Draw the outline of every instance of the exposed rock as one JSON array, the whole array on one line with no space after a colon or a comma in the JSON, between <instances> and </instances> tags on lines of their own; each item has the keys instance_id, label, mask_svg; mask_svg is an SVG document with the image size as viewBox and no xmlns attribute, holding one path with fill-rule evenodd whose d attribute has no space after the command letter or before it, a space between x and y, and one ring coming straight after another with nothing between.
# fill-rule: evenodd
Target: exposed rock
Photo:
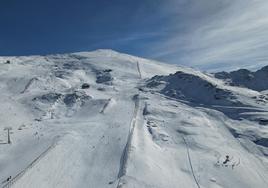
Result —
<instances>
[{"instance_id":1,"label":"exposed rock","mask_svg":"<svg viewBox=\"0 0 268 188\"><path fill-rule=\"evenodd\" d=\"M83 83L81 87L82 89L86 89L90 88L90 85L87 83Z\"/></svg>"}]
</instances>

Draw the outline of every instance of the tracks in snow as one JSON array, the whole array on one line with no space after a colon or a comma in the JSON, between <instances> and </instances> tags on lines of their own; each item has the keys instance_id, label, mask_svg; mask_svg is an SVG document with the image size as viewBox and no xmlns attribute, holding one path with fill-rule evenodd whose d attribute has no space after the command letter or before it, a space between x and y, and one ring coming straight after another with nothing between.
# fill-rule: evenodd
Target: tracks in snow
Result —
<instances>
[{"instance_id":1,"label":"tracks in snow","mask_svg":"<svg viewBox=\"0 0 268 188\"><path fill-rule=\"evenodd\" d=\"M29 80L31 81L28 82L23 90L22 92L21 90L21 94L25 93L29 87L33 84L34 81L39 80L35 77Z\"/></svg>"},{"instance_id":2,"label":"tracks in snow","mask_svg":"<svg viewBox=\"0 0 268 188\"><path fill-rule=\"evenodd\" d=\"M119 188L122 187L121 178L122 177L126 175L129 157L131 151L133 135L134 130L136 125L136 120L138 115L140 103L139 94L137 94L133 96L134 106L133 116L131 121L130 128L128 136L126 145L123 152L122 157L121 155L120 167L118 175L118 179L119 179L117 187ZM59 136L58 136L53 140L52 144L37 157L26 167L21 171L14 177L5 184L2 188L8 188L15 184L19 179L23 177L26 173L36 165L37 165L39 161L47 155L57 144L59 140ZM25 93L34 82L34 81L38 80L37 78L33 78L29 80L29 81L21 92L22 94ZM100 113L104 113L107 108L113 99L111 97L104 105L100 112ZM139 79L142 79L142 76L139 62L137 62L137 70L139 77Z\"/></svg>"},{"instance_id":3,"label":"tracks in snow","mask_svg":"<svg viewBox=\"0 0 268 188\"><path fill-rule=\"evenodd\" d=\"M20 172L13 178L6 183L2 188L9 188L19 180L26 172L32 168L43 158L56 146L59 140L59 136L56 136L53 141L51 145L45 150L36 158L25 168Z\"/></svg>"},{"instance_id":4,"label":"tracks in snow","mask_svg":"<svg viewBox=\"0 0 268 188\"><path fill-rule=\"evenodd\" d=\"M187 155L189 162L192 174L196 184L198 188L200 188L200 186L198 182L193 169L192 162L191 158L188 144L185 138L184 137L183 135L182 137L184 142L187 150Z\"/></svg>"},{"instance_id":5,"label":"tracks in snow","mask_svg":"<svg viewBox=\"0 0 268 188\"><path fill-rule=\"evenodd\" d=\"M137 94L133 96L133 100L135 104L134 108L133 117L131 121L130 128L128 136L126 145L123 151L123 153L121 157L119 173L118 172L118 176L119 182L118 180L117 188L123 188L121 187L125 184L122 182L121 183L121 178L126 175L128 163L129 157L131 150L131 144L133 137L133 133L136 126L136 120L138 115L140 103L139 94ZM142 76L139 62L137 60L136 67L137 65L137 70L139 77L139 79L142 79Z\"/></svg>"},{"instance_id":6,"label":"tracks in snow","mask_svg":"<svg viewBox=\"0 0 268 188\"><path fill-rule=\"evenodd\" d=\"M139 76L140 79L142 79L142 76L139 62L137 60L137 69Z\"/></svg>"},{"instance_id":7,"label":"tracks in snow","mask_svg":"<svg viewBox=\"0 0 268 188\"><path fill-rule=\"evenodd\" d=\"M112 100L112 98L109 98L105 104L104 105L100 112L101 113L103 114L109 105Z\"/></svg>"},{"instance_id":8,"label":"tracks in snow","mask_svg":"<svg viewBox=\"0 0 268 188\"><path fill-rule=\"evenodd\" d=\"M129 133L127 140L127 143L124 149L122 156L121 155L120 167L118 175L119 180L118 183L117 188L122 188L123 183L121 183L121 178L126 175L128 163L129 157L131 150L131 144L133 137L133 133L136 125L136 121L138 114L140 102L138 93L137 95L134 95L133 99L135 103L133 117L131 121L131 123Z\"/></svg>"}]
</instances>

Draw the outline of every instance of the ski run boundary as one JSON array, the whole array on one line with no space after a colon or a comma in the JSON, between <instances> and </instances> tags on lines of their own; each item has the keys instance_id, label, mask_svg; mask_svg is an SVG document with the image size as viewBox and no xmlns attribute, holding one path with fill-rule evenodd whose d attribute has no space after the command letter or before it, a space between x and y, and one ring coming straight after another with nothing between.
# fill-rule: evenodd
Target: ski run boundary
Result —
<instances>
[{"instance_id":1,"label":"ski run boundary","mask_svg":"<svg viewBox=\"0 0 268 188\"><path fill-rule=\"evenodd\" d=\"M182 138L185 144L187 151L187 155L191 170L193 177L198 188L200 188L200 186L198 182L193 169L192 162L191 158L188 144L185 138L184 137L183 135Z\"/></svg>"},{"instance_id":2,"label":"ski run boundary","mask_svg":"<svg viewBox=\"0 0 268 188\"><path fill-rule=\"evenodd\" d=\"M121 183L121 178L126 175L127 168L129 156L131 151L131 144L133 137L133 133L136 126L137 121L136 121L138 114L140 102L139 99L139 95L137 94L138 95L134 95L133 100L135 101L135 105L134 110L133 117L131 121L130 129L129 134L127 140L127 142L122 155L121 160L120 169L118 174L119 182L118 180L117 188L122 188L123 183Z\"/></svg>"},{"instance_id":3,"label":"ski run boundary","mask_svg":"<svg viewBox=\"0 0 268 188\"><path fill-rule=\"evenodd\" d=\"M14 184L22 177L23 177L23 175L27 173L27 171L34 167L40 160L46 156L49 152L50 151L56 146L59 140L59 137L61 136L56 136L53 140L52 144L45 150L36 158L24 169L20 172L13 178L6 183L2 188L9 188Z\"/></svg>"}]
</instances>

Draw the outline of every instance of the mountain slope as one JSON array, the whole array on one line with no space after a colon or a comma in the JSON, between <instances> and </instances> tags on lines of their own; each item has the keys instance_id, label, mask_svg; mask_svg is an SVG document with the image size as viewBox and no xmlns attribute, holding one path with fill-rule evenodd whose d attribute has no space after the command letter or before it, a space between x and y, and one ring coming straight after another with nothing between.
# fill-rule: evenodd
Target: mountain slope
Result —
<instances>
[{"instance_id":1,"label":"mountain slope","mask_svg":"<svg viewBox=\"0 0 268 188\"><path fill-rule=\"evenodd\" d=\"M268 66L265 66L259 70L252 72L246 69L240 69L236 71L233 71L229 73L225 72L221 72L215 73L215 77L221 79L226 80L230 85L246 87L257 91L263 91L268 89Z\"/></svg>"},{"instance_id":2,"label":"mountain slope","mask_svg":"<svg viewBox=\"0 0 268 188\"><path fill-rule=\"evenodd\" d=\"M191 187L231 188L236 187L267 187L268 156L267 104L264 94L250 89L226 85L224 81L217 79L212 75L203 73L190 68L168 65L108 50L96 50L98 51L42 56L16 57L0 57L0 121L0 178L3 187L94 187L98 188L115 187L154 187L158 188ZM7 137L5 127L11 127L11 144L6 143ZM226 154L230 159L226 161Z\"/></svg>"}]
</instances>

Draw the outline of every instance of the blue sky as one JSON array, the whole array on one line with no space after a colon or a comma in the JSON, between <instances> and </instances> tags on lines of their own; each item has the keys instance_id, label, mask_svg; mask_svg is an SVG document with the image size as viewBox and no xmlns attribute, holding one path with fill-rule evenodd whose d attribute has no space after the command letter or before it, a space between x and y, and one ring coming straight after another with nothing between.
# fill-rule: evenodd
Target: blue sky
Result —
<instances>
[{"instance_id":1,"label":"blue sky","mask_svg":"<svg viewBox=\"0 0 268 188\"><path fill-rule=\"evenodd\" d=\"M135 55L181 65L190 66L209 71L224 70L230 70L240 68L246 68L255 69L268 63L268 0L263 0L0 0L0 55L19 55L42 54L60 53L80 51L89 51L101 48L107 48Z\"/></svg>"}]
</instances>

